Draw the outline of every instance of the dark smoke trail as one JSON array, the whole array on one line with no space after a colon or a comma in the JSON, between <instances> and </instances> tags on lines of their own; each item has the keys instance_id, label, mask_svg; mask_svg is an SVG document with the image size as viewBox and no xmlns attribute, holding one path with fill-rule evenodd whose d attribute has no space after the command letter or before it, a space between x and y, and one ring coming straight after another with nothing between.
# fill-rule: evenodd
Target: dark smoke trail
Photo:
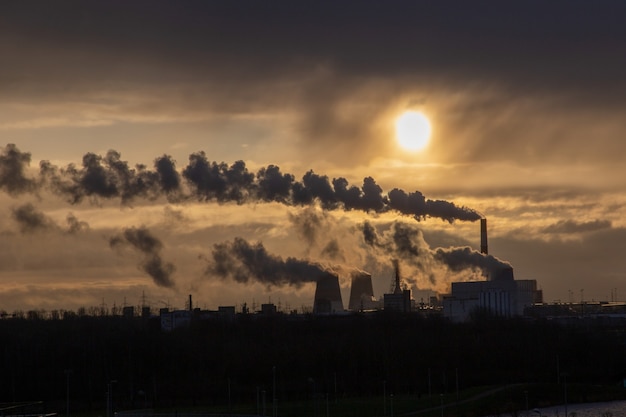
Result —
<instances>
[{"instance_id":1,"label":"dark smoke trail","mask_svg":"<svg viewBox=\"0 0 626 417\"><path fill-rule=\"evenodd\" d=\"M290 257L283 260L282 257L269 254L261 243L252 244L241 238L237 237L233 241L215 244L212 253L212 259L208 259L209 265L206 270L206 275L216 275L222 278L230 278L242 283L246 283L252 280L265 284L269 287L287 285L298 287L308 282L316 282L321 278L332 274L319 264Z\"/></svg>"},{"instance_id":2,"label":"dark smoke trail","mask_svg":"<svg viewBox=\"0 0 626 417\"><path fill-rule=\"evenodd\" d=\"M367 221L361 226L364 242L370 246L381 250L391 258L403 260L423 270L425 269L424 265L428 265L434 262L445 266L451 271L459 271L477 269L481 270L484 276L489 276L495 272L511 268L510 264L491 255L486 255L467 247L445 248L430 249L424 240L421 230L411 225L405 223L395 222L387 234L380 236L372 225Z\"/></svg>"},{"instance_id":3,"label":"dark smoke trail","mask_svg":"<svg viewBox=\"0 0 626 417\"><path fill-rule=\"evenodd\" d=\"M124 205L136 198L154 199L162 195L173 201L192 196L202 201L233 202L241 204L247 202L277 202L288 205L310 205L318 202L325 210L339 209L381 213L393 210L420 220L430 217L452 222L456 220L473 221L482 218L476 211L447 201L426 199L419 191L408 193L396 188L386 194L371 176L365 177L361 187L350 185L346 179L341 177L332 179L309 170L300 181L296 181L294 175L281 172L280 167L272 165L259 169L256 174L249 172L243 160L230 165L209 161L203 151L190 154L188 164L182 171L189 193L185 193L180 174L176 169L175 161L167 154L154 160L154 171L140 164L131 169L127 162L122 160L119 152L111 149L104 157L91 153L84 154L81 168L71 164L63 168L56 167L48 161L40 161L40 182L25 177L25 170L30 162L30 154L21 152L13 145L7 145L0 157L0 187L12 195L36 190L38 185L45 185L72 204L79 203L85 199L105 199L120 198Z\"/></svg>"},{"instance_id":4,"label":"dark smoke trail","mask_svg":"<svg viewBox=\"0 0 626 417\"><path fill-rule=\"evenodd\" d=\"M396 188L389 192L389 207L401 213L414 216L418 220L428 217L438 217L451 223L455 220L474 221L481 219L481 215L475 211L464 207L459 207L450 202L439 200L428 200L418 191L408 194L404 191Z\"/></svg>"},{"instance_id":5,"label":"dark smoke trail","mask_svg":"<svg viewBox=\"0 0 626 417\"><path fill-rule=\"evenodd\" d=\"M341 248L337 239L331 239L323 249L321 255L329 258L335 260L346 260L343 254L343 250Z\"/></svg>"},{"instance_id":6,"label":"dark smoke trail","mask_svg":"<svg viewBox=\"0 0 626 417\"><path fill-rule=\"evenodd\" d=\"M205 152L199 152L189 155L189 164L183 171L183 176L192 188L193 192L198 199L207 201L215 199L220 202L224 202L233 201L239 203L245 202L254 188L254 175L248 172L243 161L238 161L229 167L224 163L208 162Z\"/></svg>"},{"instance_id":7,"label":"dark smoke trail","mask_svg":"<svg viewBox=\"0 0 626 417\"><path fill-rule=\"evenodd\" d=\"M146 227L130 228L126 229L120 234L111 238L109 242L111 248L116 248L122 246L129 245L139 251L143 254L143 259L141 263L142 270L151 276L157 285L170 288L174 286L171 276L175 270L174 264L169 263L164 263L160 256L162 245L161 241L152 235Z\"/></svg>"},{"instance_id":8,"label":"dark smoke trail","mask_svg":"<svg viewBox=\"0 0 626 417\"><path fill-rule=\"evenodd\" d=\"M158 175L158 181L162 190L167 194L174 194L180 191L181 183L180 175L176 170L176 164L170 155L164 155L154 160L154 165Z\"/></svg>"},{"instance_id":9,"label":"dark smoke trail","mask_svg":"<svg viewBox=\"0 0 626 417\"><path fill-rule=\"evenodd\" d=\"M30 203L27 203L12 209L12 217L18 224L21 233L31 233L44 230L48 230L57 227L53 220L49 218L42 212L38 210Z\"/></svg>"},{"instance_id":10,"label":"dark smoke trail","mask_svg":"<svg viewBox=\"0 0 626 417\"><path fill-rule=\"evenodd\" d=\"M35 181L26 177L25 172L29 165L31 160L31 153L23 153L13 144L8 144L0 154L0 189L4 190L11 195L14 196L24 193L36 191L37 185Z\"/></svg>"},{"instance_id":11,"label":"dark smoke trail","mask_svg":"<svg viewBox=\"0 0 626 417\"><path fill-rule=\"evenodd\" d=\"M89 225L87 222L81 221L75 216L71 213L69 213L66 218L66 221L68 225L68 234L75 234L85 230L89 229Z\"/></svg>"},{"instance_id":12,"label":"dark smoke trail","mask_svg":"<svg viewBox=\"0 0 626 417\"><path fill-rule=\"evenodd\" d=\"M493 273L500 270L511 268L510 264L491 255L485 255L469 247L461 247L459 248L437 248L434 253L435 260L442 262L452 271L459 271L472 268L478 268L482 270L484 275L488 276Z\"/></svg>"},{"instance_id":13,"label":"dark smoke trail","mask_svg":"<svg viewBox=\"0 0 626 417\"><path fill-rule=\"evenodd\" d=\"M31 203L26 203L11 210L12 217L18 225L19 229L22 234L29 233L33 233L41 231L60 231L61 227L51 218L43 212L39 210ZM80 232L89 228L88 223L81 221L71 213L66 216L67 228L66 233L71 234L75 234Z\"/></svg>"},{"instance_id":14,"label":"dark smoke trail","mask_svg":"<svg viewBox=\"0 0 626 417\"><path fill-rule=\"evenodd\" d=\"M180 191L180 177L175 168L175 164L171 157L165 155L155 160L155 171L148 170L146 166L139 164L130 169L127 162L121 160L121 154L111 149L104 157L91 153L84 154L81 168L77 168L74 164L70 164L64 168L59 168L46 161L40 161L40 175L42 184L47 184L50 190L65 198L71 204L81 203L85 198L100 199L120 198L123 204L127 204L134 199L139 197L152 200L161 195L172 197Z\"/></svg>"},{"instance_id":15,"label":"dark smoke trail","mask_svg":"<svg viewBox=\"0 0 626 417\"><path fill-rule=\"evenodd\" d=\"M290 221L294 227L298 236L306 242L309 247L310 247L317 243L319 237L328 227L327 213L311 207L301 211L300 213L294 214L289 213L288 216Z\"/></svg>"}]
</instances>

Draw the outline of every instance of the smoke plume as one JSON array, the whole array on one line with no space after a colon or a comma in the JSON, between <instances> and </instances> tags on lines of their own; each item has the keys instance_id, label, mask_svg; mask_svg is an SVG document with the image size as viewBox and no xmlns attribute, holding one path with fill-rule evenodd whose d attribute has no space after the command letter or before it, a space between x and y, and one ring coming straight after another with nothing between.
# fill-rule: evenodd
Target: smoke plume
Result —
<instances>
[{"instance_id":1,"label":"smoke plume","mask_svg":"<svg viewBox=\"0 0 626 417\"><path fill-rule=\"evenodd\" d=\"M317 243L320 232L327 223L326 213L317 211L312 208L308 208L299 213L295 214L289 213L288 215L290 221L294 227L299 237L306 242L309 248Z\"/></svg>"},{"instance_id":2,"label":"smoke plume","mask_svg":"<svg viewBox=\"0 0 626 417\"><path fill-rule=\"evenodd\" d=\"M131 169L128 163L122 160L119 152L110 149L105 156L88 153L84 155L80 168L71 163L65 167L58 167L45 160L40 162L39 180L27 178L25 172L30 162L30 154L21 152L11 143L4 148L0 158L0 188L12 195L33 191L43 186L63 197L71 204L77 204L88 198L94 200L119 198L122 204L127 204L136 198L154 199L162 195L171 200L179 200L192 197L202 201L235 202L241 204L247 202L277 202L288 205L310 205L317 202L325 209L359 210L366 212L382 213L392 210L419 220L429 217L438 218L451 222L458 220L475 221L482 217L476 211L447 201L426 199L419 191L409 193L396 188L386 194L371 176L365 177L361 187L350 185L346 179L341 177L332 179L309 170L300 181L296 181L294 175L281 172L280 167L272 165L259 169L256 174L249 172L244 161L237 161L231 165L209 161L203 151L190 154L188 165L181 171L186 184L182 182L174 160L166 154L155 159L153 171L140 164Z\"/></svg>"},{"instance_id":3,"label":"smoke plume","mask_svg":"<svg viewBox=\"0 0 626 417\"><path fill-rule=\"evenodd\" d=\"M27 203L12 209L12 217L18 224L21 233L31 233L39 231L48 230L57 227L53 220L49 218L42 212L36 209L33 204Z\"/></svg>"},{"instance_id":4,"label":"smoke plume","mask_svg":"<svg viewBox=\"0 0 626 417\"><path fill-rule=\"evenodd\" d=\"M36 181L26 177L25 172L29 165L31 160L31 153L23 153L13 144L8 144L0 154L0 189L4 190L11 195L14 196L24 193L35 191L37 186Z\"/></svg>"},{"instance_id":5,"label":"smoke plume","mask_svg":"<svg viewBox=\"0 0 626 417\"><path fill-rule=\"evenodd\" d=\"M111 248L117 248L125 246L129 246L142 253L143 257L140 265L143 271L152 277L155 283L159 286L171 288L175 286L171 276L175 270L174 264L162 261L160 254L163 246L160 240L152 235L148 229L144 227L136 228L126 228L123 232L111 238L109 242Z\"/></svg>"},{"instance_id":6,"label":"smoke plume","mask_svg":"<svg viewBox=\"0 0 626 417\"><path fill-rule=\"evenodd\" d=\"M398 222L394 222L391 227L386 233L379 235L375 227L366 221L361 227L364 242L371 247L383 253L390 259L396 259L400 260L424 273L429 274L428 278L434 285L436 278L431 272L438 267L444 267L446 271L454 273L468 271L468 277L474 277L476 270L485 278L493 272L512 267L509 263L501 260L491 255L486 255L467 247L441 248L431 249L424 239L422 231L413 225Z\"/></svg>"},{"instance_id":7,"label":"smoke plume","mask_svg":"<svg viewBox=\"0 0 626 417\"><path fill-rule=\"evenodd\" d=\"M89 225L87 222L81 221L74 215L71 213L69 213L66 218L66 220L68 227L68 234L75 234L85 230L89 229Z\"/></svg>"},{"instance_id":8,"label":"smoke plume","mask_svg":"<svg viewBox=\"0 0 626 417\"><path fill-rule=\"evenodd\" d=\"M232 242L226 242L215 244L206 271L206 276L218 276L222 278L229 278L241 283L247 283L252 280L262 283L269 287L288 285L298 287L308 282L316 282L321 278L332 274L322 266L312 262L291 257L285 258L269 254L261 242L253 244L237 236Z\"/></svg>"},{"instance_id":9,"label":"smoke plume","mask_svg":"<svg viewBox=\"0 0 626 417\"><path fill-rule=\"evenodd\" d=\"M329 258L335 260L340 260L344 261L345 259L343 252L341 248L337 239L331 239L322 250L321 255Z\"/></svg>"}]
</instances>

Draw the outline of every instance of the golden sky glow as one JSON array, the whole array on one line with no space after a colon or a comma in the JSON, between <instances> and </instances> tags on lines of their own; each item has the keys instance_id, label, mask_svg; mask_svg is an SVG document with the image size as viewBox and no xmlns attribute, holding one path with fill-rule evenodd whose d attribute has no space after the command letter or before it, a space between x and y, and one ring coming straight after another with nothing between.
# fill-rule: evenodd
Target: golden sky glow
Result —
<instances>
[{"instance_id":1,"label":"golden sky glow","mask_svg":"<svg viewBox=\"0 0 626 417\"><path fill-rule=\"evenodd\" d=\"M295 308L312 303L314 286L248 284L205 274L213 246L239 238L262 243L268 254L307 260L340 270L345 298L350 269L371 271L377 297L388 289L391 275L390 254L363 242L363 226L368 221L389 243L396 223L409 226L412 248L427 253L438 248L479 248L477 222L402 215L370 197L399 189L480 212L490 220L490 253L514 266L516 277L538 279L547 300L566 299L569 290L584 290L589 299L604 299L616 289L626 297L626 261L618 249L626 239L626 118L626 93L620 68L626 67L622 26L604 19L622 12L587 5L580 21L550 19L561 10L537 11L532 26L512 17L521 4L494 6L489 15L461 1L454 12L438 4L392 7L360 2L349 17L322 3L277 5L281 13L251 2L250 13L200 3L187 7L158 0L159 6L139 0L131 11L115 3L88 4L82 11L65 2L41 2L40 8L0 5L0 55L7 57L0 70L0 309L69 308L90 304L137 303L144 290L156 306L164 301L181 306L190 292L206 307L278 300ZM201 150L215 171L243 160L250 175L277 165L281 174L306 187L297 203L269 196L242 201L225 194L199 194L182 173ZM181 194L148 193L125 199L117 191L68 176L91 163L95 173L118 178L121 164L134 173L154 173L156 159L167 155L179 174ZM143 231L157 239L161 266L173 265L173 287L158 286L141 267L148 255L127 245L111 246L126 230ZM444 291L452 279L466 279L430 259L404 261L403 269L414 290ZM336 208L335 194L324 204L324 175L331 189L334 179L345 178L349 186L371 194L347 211ZM9 156L11 143L30 160L22 174ZM199 174L196 179L207 189L220 186L221 182ZM79 202L67 198L72 185L84 191ZM39 172L43 160L56 168L55 175ZM120 160L104 163L109 150L120 152ZM45 176L46 182L36 189L28 187ZM586 33L585 44L575 43L579 33ZM426 121L411 109L423 109Z\"/></svg>"}]
</instances>

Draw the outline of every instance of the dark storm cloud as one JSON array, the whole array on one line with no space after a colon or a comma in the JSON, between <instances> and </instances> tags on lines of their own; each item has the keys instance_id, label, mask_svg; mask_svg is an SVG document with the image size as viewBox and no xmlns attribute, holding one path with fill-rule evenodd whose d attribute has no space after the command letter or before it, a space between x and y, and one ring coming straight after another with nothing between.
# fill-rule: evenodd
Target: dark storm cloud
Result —
<instances>
[{"instance_id":1,"label":"dark storm cloud","mask_svg":"<svg viewBox=\"0 0 626 417\"><path fill-rule=\"evenodd\" d=\"M325 268L318 264L305 260L289 257L285 259L268 253L261 242L253 244L237 236L232 242L215 243L211 256L207 261L210 262L205 272L208 277L217 276L223 278L229 278L241 283L247 283L251 280L265 284L269 287L288 285L298 287L308 282L316 282L321 278L331 274Z\"/></svg>"},{"instance_id":2,"label":"dark storm cloud","mask_svg":"<svg viewBox=\"0 0 626 417\"><path fill-rule=\"evenodd\" d=\"M148 229L144 227L138 228L128 228L119 234L110 238L109 243L111 248L116 248L124 246L129 246L142 253L143 257L140 265L143 271L152 277L155 284L159 286L171 288L174 287L174 282L171 277L175 270L174 264L162 260L160 253L163 246L160 240L154 236Z\"/></svg>"},{"instance_id":3,"label":"dark storm cloud","mask_svg":"<svg viewBox=\"0 0 626 417\"><path fill-rule=\"evenodd\" d=\"M573 220L561 220L542 229L542 233L557 234L569 234L591 232L611 228L612 224L610 220L596 220L584 222L580 222Z\"/></svg>"}]
</instances>

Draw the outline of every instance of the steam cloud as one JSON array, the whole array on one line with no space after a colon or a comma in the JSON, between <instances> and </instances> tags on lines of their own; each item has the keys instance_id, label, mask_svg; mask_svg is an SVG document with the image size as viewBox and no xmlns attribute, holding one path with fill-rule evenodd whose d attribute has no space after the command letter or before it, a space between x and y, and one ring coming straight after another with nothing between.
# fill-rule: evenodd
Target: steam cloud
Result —
<instances>
[{"instance_id":1,"label":"steam cloud","mask_svg":"<svg viewBox=\"0 0 626 417\"><path fill-rule=\"evenodd\" d=\"M480 214L469 208L457 206L451 202L427 199L418 191L408 193L395 187L386 196L372 177L365 177L361 187L351 186L344 177L331 179L308 170L299 183L292 174L282 172L278 166L272 165L262 168L256 174L250 173L243 161L237 161L230 166L225 163L210 162L203 151L189 155L189 163L182 171L182 177L186 180L185 187L173 159L168 154L155 159L153 171L140 164L131 169L127 162L122 160L119 152L111 150L103 157L92 153L84 154L81 167L70 164L62 168L55 166L48 161L40 161L39 180L27 178L25 173L30 163L30 154L21 152L14 144L8 144L0 155L0 187L12 195L33 191L44 187L61 196L72 204L77 204L88 198L93 200L119 198L124 205L136 198L154 199L162 195L171 200L179 200L193 197L202 201L235 202L241 204L248 202L277 202L289 205L310 205L317 202L327 210L341 209L380 213L393 210L420 220L428 217L439 218L449 222L457 220L474 221L481 218Z\"/></svg>"},{"instance_id":2,"label":"steam cloud","mask_svg":"<svg viewBox=\"0 0 626 417\"><path fill-rule=\"evenodd\" d=\"M160 252L163 246L160 240L153 236L146 227L138 228L126 228L122 233L111 238L109 242L111 248L116 248L128 245L139 251L143 254L143 259L140 265L143 271L152 277L155 283L159 286L170 288L174 287L174 283L171 276L175 270L174 264L165 262L161 259Z\"/></svg>"},{"instance_id":3,"label":"steam cloud","mask_svg":"<svg viewBox=\"0 0 626 417\"><path fill-rule=\"evenodd\" d=\"M268 287L288 285L298 287L307 282L316 282L321 278L332 274L322 266L311 262L290 257L285 259L268 253L262 243L252 244L240 237L236 237L232 242L226 242L215 244L212 253L212 258L208 259L209 265L206 270L206 276L218 276L222 278L230 278L241 283L247 283L251 280L266 284Z\"/></svg>"},{"instance_id":4,"label":"steam cloud","mask_svg":"<svg viewBox=\"0 0 626 417\"><path fill-rule=\"evenodd\" d=\"M391 258L402 260L425 272L432 270L431 265L436 264L444 265L449 270L455 272L467 270L480 270L483 276L487 276L494 271L511 268L510 264L491 255L486 255L467 247L442 248L432 249L424 241L421 230L412 225L404 223L395 222L388 233L380 236L373 225L365 221L361 227L364 242L370 246L380 250ZM434 284L436 279L431 273L428 279Z\"/></svg>"}]
</instances>

